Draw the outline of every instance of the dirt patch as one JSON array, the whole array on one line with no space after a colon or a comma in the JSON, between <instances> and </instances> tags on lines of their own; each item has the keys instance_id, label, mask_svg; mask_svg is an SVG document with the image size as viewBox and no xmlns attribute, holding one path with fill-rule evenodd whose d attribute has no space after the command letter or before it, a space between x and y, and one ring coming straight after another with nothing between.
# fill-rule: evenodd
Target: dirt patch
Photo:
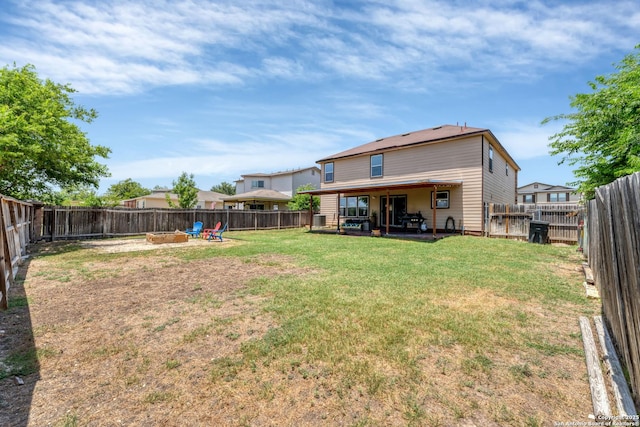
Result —
<instances>
[{"instance_id":1,"label":"dirt patch","mask_svg":"<svg viewBox=\"0 0 640 427\"><path fill-rule=\"evenodd\" d=\"M90 261L71 271L50 261L52 257L36 257L29 262L23 285L19 283L11 292L28 300L28 306L15 307L0 317L0 335L5 356L8 349L23 346L24 351L38 351L38 373L22 377L25 385L17 386L14 377L0 381L0 425L71 425L77 419L80 425L198 425L205 419L211 419L210 411L216 403L211 377L213 361L228 360L232 363L244 342L264 335L277 324L261 308L265 301L249 292L248 284L256 278L301 273L291 269L286 259L249 259L218 257L186 262L163 251L157 254L134 257L112 257L105 263ZM229 239L218 243L194 238L187 243L154 245L140 240L83 241L79 246L104 253L116 253L190 246L237 244ZM64 249L65 244L41 248L43 253Z\"/></svg>"},{"instance_id":2,"label":"dirt patch","mask_svg":"<svg viewBox=\"0 0 640 427\"><path fill-rule=\"evenodd\" d=\"M215 245L230 246L238 243L231 239L223 239L223 241L194 238L190 238L187 242L175 243L153 243L149 242L144 238L132 238L130 239L118 239L90 240L82 241L78 244L83 248L92 249L107 253L117 253L142 251L181 248L199 247Z\"/></svg>"}]
</instances>

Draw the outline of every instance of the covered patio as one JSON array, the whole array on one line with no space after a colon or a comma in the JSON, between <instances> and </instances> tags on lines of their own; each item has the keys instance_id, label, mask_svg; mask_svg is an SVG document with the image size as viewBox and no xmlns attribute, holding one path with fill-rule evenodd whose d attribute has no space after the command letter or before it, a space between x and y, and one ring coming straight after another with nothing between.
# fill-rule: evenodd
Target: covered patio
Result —
<instances>
[{"instance_id":1,"label":"covered patio","mask_svg":"<svg viewBox=\"0 0 640 427\"><path fill-rule=\"evenodd\" d=\"M438 237L437 222L437 215L438 203L437 196L438 192L462 187L462 181L420 180L410 180L410 181L371 183L359 185L339 186L305 191L300 193L309 194L312 200L314 196L331 195L336 195L336 207L337 227L339 232L341 224L341 219L349 215L341 215L341 198L347 195L365 194L370 195L374 200L378 194L384 200L381 204L380 232L387 236L400 235L406 235L407 233L392 230L391 220L393 205L391 201L392 193L420 189L431 190L431 210L430 215L425 211L424 216L430 216L432 226L430 235L432 240ZM313 230L313 212L310 210L309 217L310 230ZM416 234L423 238L427 238L427 233L420 233L420 228ZM377 222L373 224L373 229L378 227Z\"/></svg>"}]
</instances>

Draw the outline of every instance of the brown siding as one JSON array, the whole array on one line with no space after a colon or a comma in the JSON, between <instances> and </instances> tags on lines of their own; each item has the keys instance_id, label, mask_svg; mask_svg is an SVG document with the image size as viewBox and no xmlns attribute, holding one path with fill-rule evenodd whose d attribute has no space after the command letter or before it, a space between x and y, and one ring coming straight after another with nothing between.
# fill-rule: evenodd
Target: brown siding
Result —
<instances>
[{"instance_id":1,"label":"brown siding","mask_svg":"<svg viewBox=\"0 0 640 427\"><path fill-rule=\"evenodd\" d=\"M417 179L452 180L462 180L469 176L469 169L479 168L480 135L466 140L459 140L425 145L390 151L384 153L383 178L370 178L370 156L366 155L342 159L334 160L334 182L323 184L322 189L342 186L346 184L355 185Z\"/></svg>"},{"instance_id":2,"label":"brown siding","mask_svg":"<svg viewBox=\"0 0 640 427\"><path fill-rule=\"evenodd\" d=\"M333 194L327 195L320 195L320 214L325 215L326 219L326 225L328 226L337 227L337 195Z\"/></svg>"},{"instance_id":3,"label":"brown siding","mask_svg":"<svg viewBox=\"0 0 640 427\"><path fill-rule=\"evenodd\" d=\"M437 228L444 228L447 217L452 216L459 230L462 224L467 231L480 232L482 228L482 199L481 136L429 144L384 152L383 171L383 178L370 178L370 155L334 160L334 183L322 183L323 190L348 185L364 185L372 183L394 182L417 179L451 181L463 181L462 187L450 188L450 209L438 209L437 214ZM391 192L390 194L408 194L408 211L413 212L420 210L427 219L431 228L431 189L422 189L400 192ZM321 198L321 213L327 216L327 224L336 214L336 198L332 194ZM371 193L377 200L371 200L372 209L379 210L379 197L386 193Z\"/></svg>"},{"instance_id":4,"label":"brown siding","mask_svg":"<svg viewBox=\"0 0 640 427\"><path fill-rule=\"evenodd\" d=\"M510 204L517 203L516 196L517 186L517 171L514 170L512 165L509 165L509 175L507 176L505 172L506 159L496 145L489 140L485 139L485 146L483 151L484 159L484 202L489 203L493 203ZM493 172L489 172L489 147L493 146Z\"/></svg>"},{"instance_id":5,"label":"brown siding","mask_svg":"<svg viewBox=\"0 0 640 427\"><path fill-rule=\"evenodd\" d=\"M370 179L370 154L361 154L350 157L334 158L334 182L321 184L321 189L327 189L351 186L365 186L373 183L379 184L417 180L452 181L462 181L462 186L450 189L450 209L441 209L437 211L437 228L444 228L448 216L455 218L457 230L463 225L466 232L481 232L483 228L483 204L487 202L511 204L515 202L517 183L517 166L502 146L489 131L480 134L461 136L460 138L388 149L383 152L383 177ZM408 197L408 211L413 212L420 210L427 219L431 217L430 196L432 191L429 187L416 190L403 191ZM322 197L321 212L327 216L327 222L336 215L336 201L334 196ZM373 196L379 197L385 195L387 191L365 194L372 197L371 205L373 209L379 210L379 198L375 202ZM490 143L493 148L493 173L488 172L489 161L488 154ZM509 175L505 173L507 162L509 166ZM403 192L390 192L391 196Z\"/></svg>"}]
</instances>

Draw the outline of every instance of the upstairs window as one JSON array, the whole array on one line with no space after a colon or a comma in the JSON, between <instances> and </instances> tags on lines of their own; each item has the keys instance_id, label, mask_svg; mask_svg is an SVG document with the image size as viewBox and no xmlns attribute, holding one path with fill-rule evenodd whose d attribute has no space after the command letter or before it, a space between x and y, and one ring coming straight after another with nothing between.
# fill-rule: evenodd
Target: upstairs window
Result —
<instances>
[{"instance_id":1,"label":"upstairs window","mask_svg":"<svg viewBox=\"0 0 640 427\"><path fill-rule=\"evenodd\" d=\"M568 202L569 200L569 193L548 193L548 202L554 203L563 202Z\"/></svg>"},{"instance_id":2,"label":"upstairs window","mask_svg":"<svg viewBox=\"0 0 640 427\"><path fill-rule=\"evenodd\" d=\"M523 195L523 203L528 203L532 204L535 203L535 195L531 194L527 194L529 195Z\"/></svg>"},{"instance_id":3,"label":"upstairs window","mask_svg":"<svg viewBox=\"0 0 640 427\"><path fill-rule=\"evenodd\" d=\"M324 166L324 182L326 183L333 182L334 180L334 163L326 163Z\"/></svg>"},{"instance_id":4,"label":"upstairs window","mask_svg":"<svg viewBox=\"0 0 640 427\"><path fill-rule=\"evenodd\" d=\"M264 188L264 181L262 180L253 180L252 183L251 187L254 188Z\"/></svg>"},{"instance_id":5,"label":"upstairs window","mask_svg":"<svg viewBox=\"0 0 640 427\"><path fill-rule=\"evenodd\" d=\"M378 154L376 155L372 155L370 158L370 175L372 178L375 177L382 177L383 175L383 156L382 154Z\"/></svg>"}]
</instances>

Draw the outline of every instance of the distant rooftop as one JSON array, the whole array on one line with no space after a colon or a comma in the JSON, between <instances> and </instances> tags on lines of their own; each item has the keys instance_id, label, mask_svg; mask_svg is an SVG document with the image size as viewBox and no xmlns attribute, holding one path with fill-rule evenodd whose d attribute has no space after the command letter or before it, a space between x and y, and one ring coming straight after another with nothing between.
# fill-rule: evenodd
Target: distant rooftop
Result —
<instances>
[{"instance_id":1,"label":"distant rooftop","mask_svg":"<svg viewBox=\"0 0 640 427\"><path fill-rule=\"evenodd\" d=\"M253 177L268 177L282 175L290 174L298 172L307 171L305 170L315 169L319 171L319 168L316 166L312 166L310 167L300 168L270 173L254 173L244 174L240 176L243 178L248 176Z\"/></svg>"}]
</instances>

